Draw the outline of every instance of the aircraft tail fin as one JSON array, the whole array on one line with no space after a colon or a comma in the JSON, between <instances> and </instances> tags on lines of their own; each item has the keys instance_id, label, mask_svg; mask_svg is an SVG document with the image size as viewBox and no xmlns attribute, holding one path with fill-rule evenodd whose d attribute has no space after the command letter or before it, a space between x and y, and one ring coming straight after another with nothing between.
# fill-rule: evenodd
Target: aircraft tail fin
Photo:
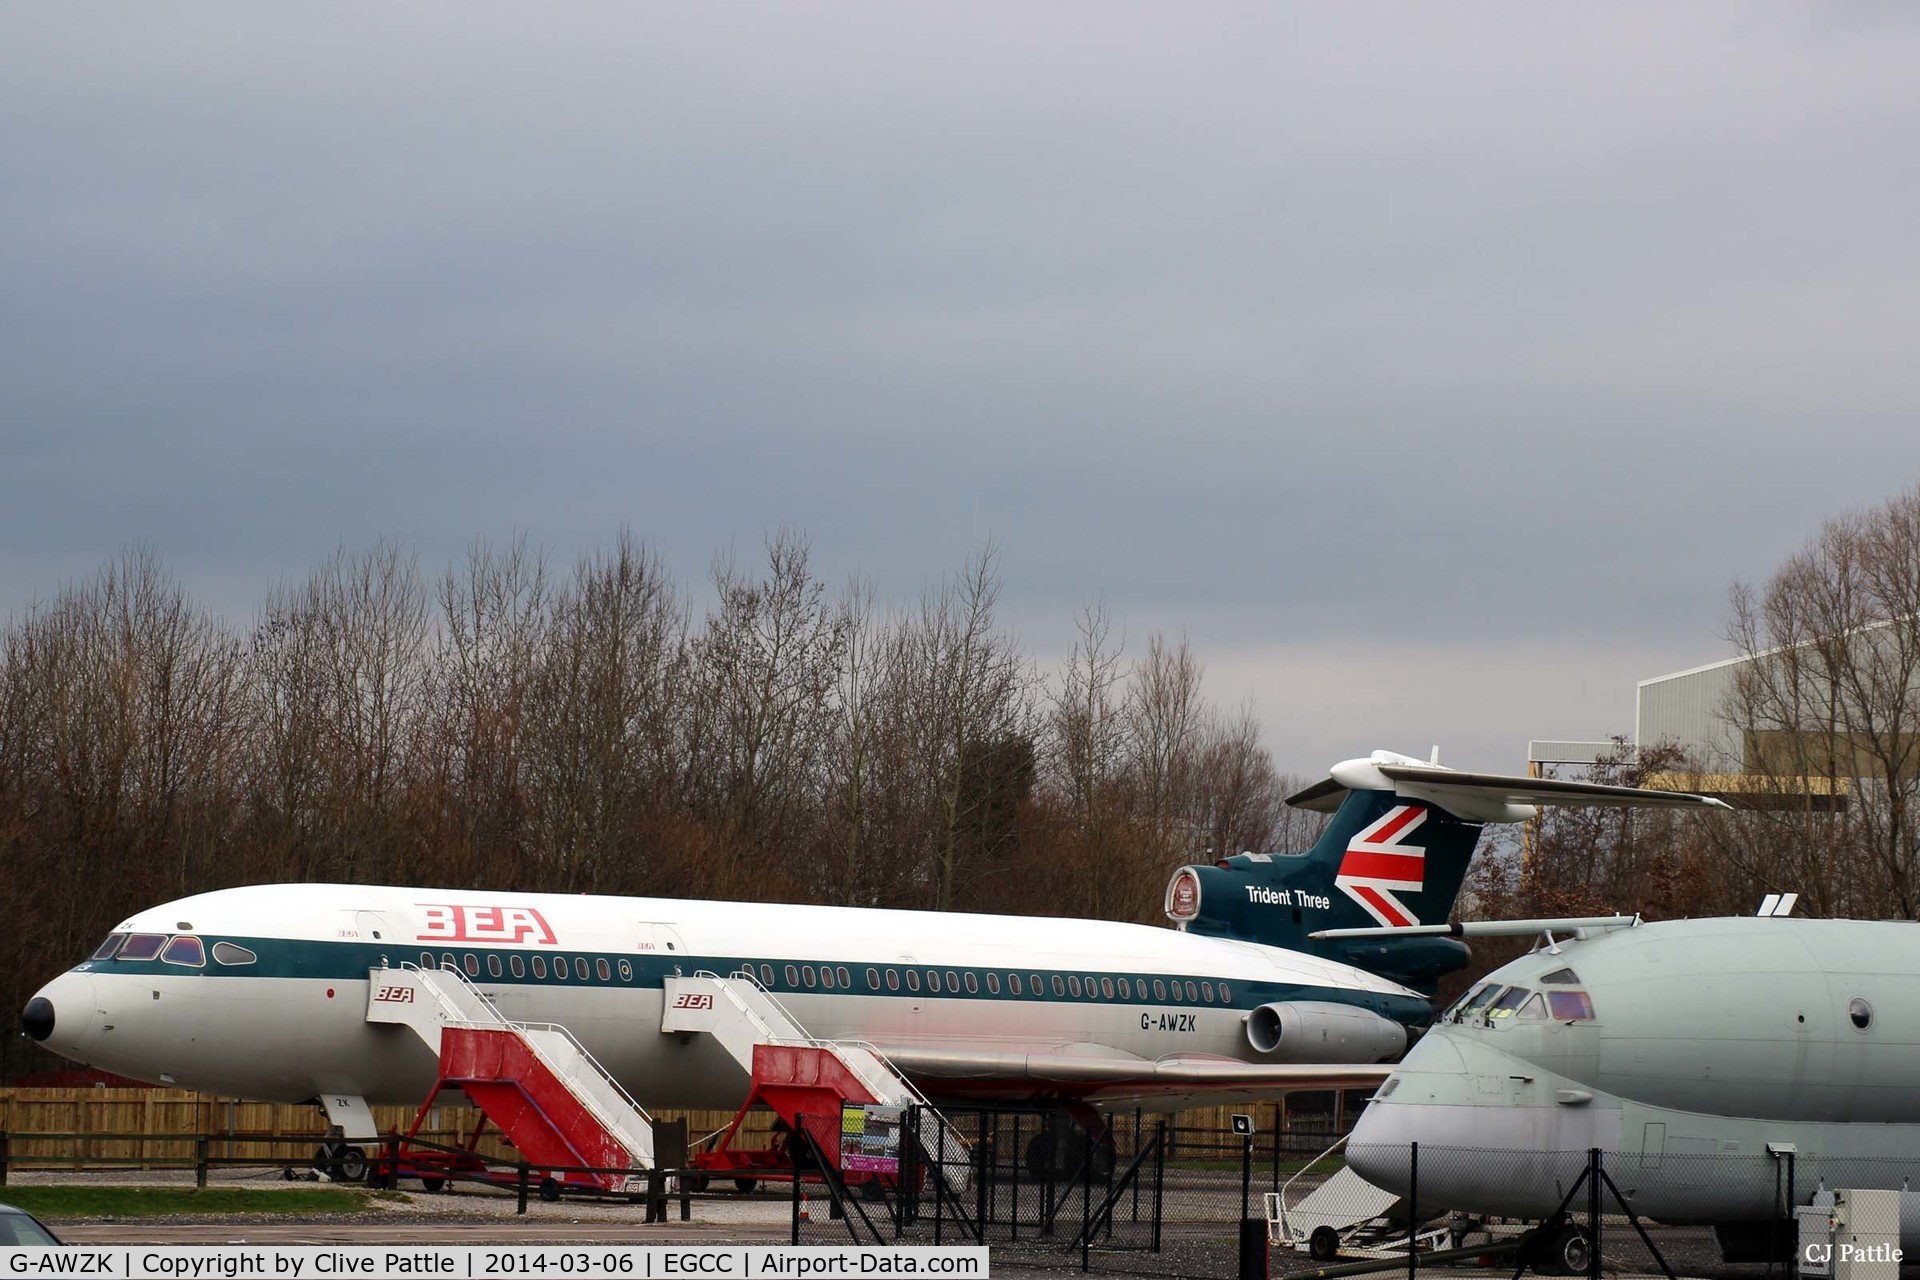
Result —
<instances>
[{"instance_id":1,"label":"aircraft tail fin","mask_svg":"<svg viewBox=\"0 0 1920 1280\"><path fill-rule=\"evenodd\" d=\"M1334 813L1315 846L1302 854L1244 854L1178 870L1166 890L1166 914L1185 930L1318 954L1369 970L1415 989L1431 991L1439 978L1470 963L1470 951L1458 938L1435 933L1378 936L1378 931L1448 923L1485 823L1526 821L1544 804L1724 807L1720 802L1688 794L1555 780L1464 773L1389 752L1375 752L1371 757L1336 764L1329 779L1288 798L1289 805ZM1329 930L1358 931L1376 936L1310 937Z\"/></svg>"}]
</instances>

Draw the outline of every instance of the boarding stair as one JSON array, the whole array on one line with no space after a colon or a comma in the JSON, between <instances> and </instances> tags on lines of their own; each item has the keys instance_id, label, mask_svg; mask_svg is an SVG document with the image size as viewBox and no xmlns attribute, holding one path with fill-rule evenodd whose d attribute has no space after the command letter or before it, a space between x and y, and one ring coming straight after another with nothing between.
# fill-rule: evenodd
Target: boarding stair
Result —
<instances>
[{"instance_id":1,"label":"boarding stair","mask_svg":"<svg viewBox=\"0 0 1920 1280\"><path fill-rule=\"evenodd\" d=\"M1316 1175L1310 1172L1346 1147L1345 1135L1291 1177L1282 1189L1264 1196L1270 1243L1284 1245L1324 1263L1338 1257L1377 1257L1405 1255L1412 1233L1412 1247L1427 1251L1453 1244L1448 1226L1407 1222L1410 1205L1402 1196L1369 1183L1345 1163L1329 1175Z\"/></svg>"},{"instance_id":2,"label":"boarding stair","mask_svg":"<svg viewBox=\"0 0 1920 1280\"><path fill-rule=\"evenodd\" d=\"M908 1109L919 1119L918 1142L927 1163L956 1198L971 1186L972 1167L970 1146L913 1085L870 1042L818 1040L747 970L723 977L709 971L664 979L662 1034L704 1033L712 1036L752 1076L748 1100L709 1157L720 1168L729 1168L727 1153L749 1109L761 1104L774 1110L789 1133L804 1130L823 1159L844 1170L851 1162L841 1160L841 1110L846 1104Z\"/></svg>"},{"instance_id":3,"label":"boarding stair","mask_svg":"<svg viewBox=\"0 0 1920 1280\"><path fill-rule=\"evenodd\" d=\"M439 1078L407 1137L414 1137L443 1088L458 1088L493 1122L531 1167L557 1171L543 1180L543 1188L579 1187L618 1193L637 1189L632 1174L654 1166L654 1139L650 1118L566 1028L556 1024L516 1022L505 1017L491 999L457 969L403 966L370 971L367 1022L406 1025L439 1057ZM576 1171L581 1168L607 1171L589 1174Z\"/></svg>"}]
</instances>

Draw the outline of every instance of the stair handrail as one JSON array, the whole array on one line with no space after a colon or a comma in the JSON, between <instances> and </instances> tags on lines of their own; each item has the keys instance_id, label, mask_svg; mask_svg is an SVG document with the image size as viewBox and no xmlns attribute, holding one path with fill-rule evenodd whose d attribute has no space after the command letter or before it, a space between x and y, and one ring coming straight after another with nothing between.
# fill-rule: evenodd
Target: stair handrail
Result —
<instances>
[{"instance_id":1,"label":"stair handrail","mask_svg":"<svg viewBox=\"0 0 1920 1280\"><path fill-rule=\"evenodd\" d=\"M720 980L743 981L755 989L803 1035L798 1043L808 1047L827 1049L842 1047L854 1047L868 1052L898 1081L915 1105L940 1116L939 1112L898 1066L873 1042L862 1039L848 1039L832 1040L815 1037L806 1031L805 1025L772 993L752 970L743 967L734 971L727 979L721 979L719 974L704 970L697 971L693 976ZM971 1147L956 1131L952 1136L965 1150ZM943 1127L951 1128L941 1115L940 1120ZM776 1043L794 1043L783 1038Z\"/></svg>"},{"instance_id":2,"label":"stair handrail","mask_svg":"<svg viewBox=\"0 0 1920 1280\"><path fill-rule=\"evenodd\" d=\"M1280 1206L1283 1219L1295 1206L1290 1202L1288 1195L1297 1181L1304 1176L1318 1163L1346 1145L1351 1135L1350 1133L1337 1138L1333 1144L1309 1161L1282 1185L1280 1192Z\"/></svg>"},{"instance_id":3,"label":"stair handrail","mask_svg":"<svg viewBox=\"0 0 1920 1280\"><path fill-rule=\"evenodd\" d=\"M473 1027L484 1027L490 1024L478 1022L466 1016L466 1011L460 1008L431 983L431 974L447 974L456 978L482 1009L493 1017L499 1026L510 1026L514 1025L485 992L481 991L459 967L445 965L423 966L410 961L403 961L398 967L403 970L410 970L428 979L428 987L434 994L444 1013L457 1015L446 1020L449 1024Z\"/></svg>"},{"instance_id":4,"label":"stair handrail","mask_svg":"<svg viewBox=\"0 0 1920 1280\"><path fill-rule=\"evenodd\" d=\"M613 1088L620 1098L651 1127L651 1117L586 1047L570 1029L561 1024L545 1022L520 1022L507 1018L487 994L478 987L469 976L457 967L437 966L429 970L409 962L403 962L401 967L414 969L423 974L449 974L455 977L486 1011L498 1021L491 1024L462 1017L448 1020L447 1025L473 1029L544 1030L558 1033ZM529 1049L558 1077L567 1078L567 1073L531 1040L526 1040Z\"/></svg>"}]
</instances>

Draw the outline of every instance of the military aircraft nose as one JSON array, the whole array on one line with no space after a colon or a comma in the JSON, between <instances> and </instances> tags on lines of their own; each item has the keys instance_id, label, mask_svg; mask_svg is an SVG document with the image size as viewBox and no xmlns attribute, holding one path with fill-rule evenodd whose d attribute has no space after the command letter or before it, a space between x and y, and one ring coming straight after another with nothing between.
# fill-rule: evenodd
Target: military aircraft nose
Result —
<instances>
[{"instance_id":1,"label":"military aircraft nose","mask_svg":"<svg viewBox=\"0 0 1920 1280\"><path fill-rule=\"evenodd\" d=\"M56 1015L52 1002L43 996L34 996L26 1005L20 1018L24 1033L37 1042L44 1042L50 1037L55 1027Z\"/></svg>"}]
</instances>

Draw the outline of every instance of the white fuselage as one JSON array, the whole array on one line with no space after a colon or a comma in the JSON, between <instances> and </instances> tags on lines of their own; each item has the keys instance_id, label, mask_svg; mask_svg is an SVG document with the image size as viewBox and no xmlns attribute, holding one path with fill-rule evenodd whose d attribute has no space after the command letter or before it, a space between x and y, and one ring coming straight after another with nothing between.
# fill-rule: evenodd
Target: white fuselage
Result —
<instances>
[{"instance_id":1,"label":"white fuselage","mask_svg":"<svg viewBox=\"0 0 1920 1280\"><path fill-rule=\"evenodd\" d=\"M330 885L280 885L221 890L145 910L117 926L115 935L164 940L162 956L94 959L58 977L39 993L53 1005L48 1049L129 1077L254 1099L298 1101L338 1092L380 1103L418 1103L434 1082L436 1061L420 1039L397 1026L368 1024L369 972L407 964L460 966L510 1019L565 1024L639 1101L653 1107L734 1107L744 1095L747 1074L708 1037L661 1033L662 979L673 974L753 972L815 1038L866 1040L883 1046L1129 1055L1144 1060L1203 1055L1270 1063L1246 1039L1247 1012L1272 1000L1302 999L1351 1003L1403 1021L1417 1021L1426 1006L1418 994L1349 966L1283 950L1155 928L1096 921L722 902ZM200 940L202 964L169 963L163 950L181 935Z\"/></svg>"}]
</instances>

